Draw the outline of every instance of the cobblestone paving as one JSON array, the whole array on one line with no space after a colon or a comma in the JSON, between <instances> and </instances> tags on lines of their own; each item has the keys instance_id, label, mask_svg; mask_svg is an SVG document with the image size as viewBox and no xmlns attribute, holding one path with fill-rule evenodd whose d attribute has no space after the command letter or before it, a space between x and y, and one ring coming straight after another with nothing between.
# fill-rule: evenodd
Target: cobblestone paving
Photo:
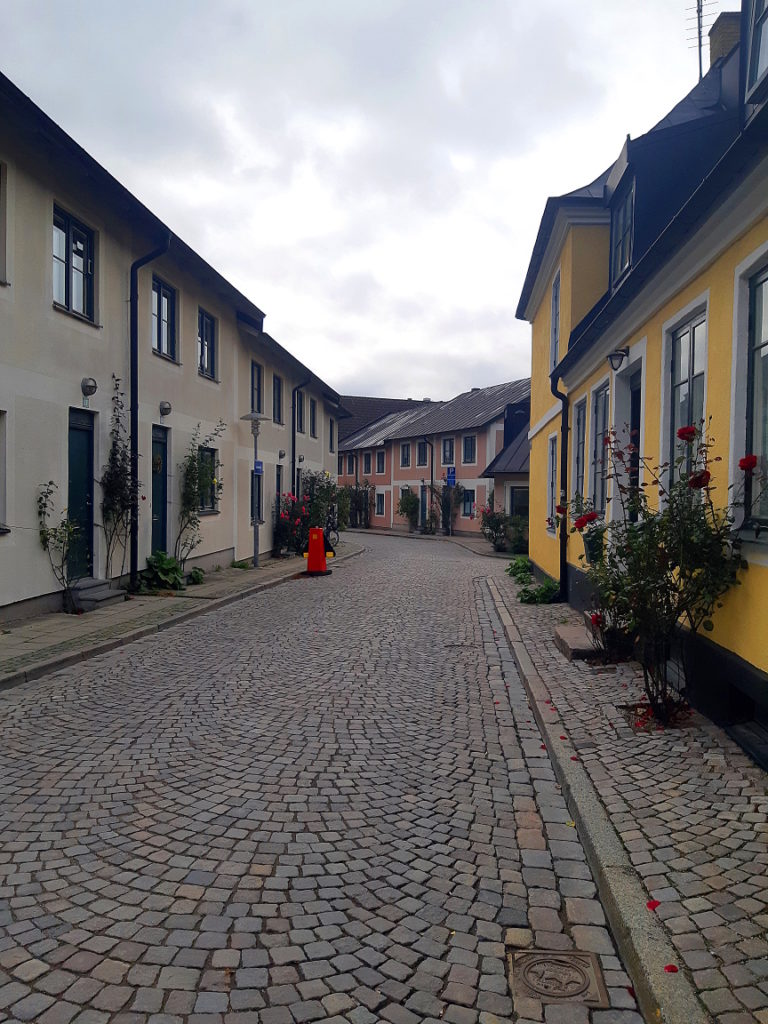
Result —
<instances>
[{"instance_id":1,"label":"cobblestone paving","mask_svg":"<svg viewBox=\"0 0 768 1024\"><path fill-rule=\"evenodd\" d=\"M688 971L704 1004L719 1024L768 1024L768 776L722 731L698 713L684 729L634 733L620 707L638 702L642 693L642 677L636 665L622 665L613 673L577 662L568 663L551 642L553 626L567 617L578 623L578 615L560 606L534 607L517 604L512 585L501 586L505 600L537 669L547 683L560 718L598 792L651 899L661 901L657 911L679 953L680 967Z\"/></svg>"},{"instance_id":2,"label":"cobblestone paving","mask_svg":"<svg viewBox=\"0 0 768 1024\"><path fill-rule=\"evenodd\" d=\"M0 696L0 1021L39 1021L49 1024L300 1024L306 1021L483 1024L544 1020L549 1024L640 1024L578 840L515 671L483 577L501 574L503 566L450 546L370 538L370 551L323 579L295 581ZM505 941L515 948L577 949L597 952L614 1005L608 1011L510 998L506 976Z\"/></svg>"}]
</instances>

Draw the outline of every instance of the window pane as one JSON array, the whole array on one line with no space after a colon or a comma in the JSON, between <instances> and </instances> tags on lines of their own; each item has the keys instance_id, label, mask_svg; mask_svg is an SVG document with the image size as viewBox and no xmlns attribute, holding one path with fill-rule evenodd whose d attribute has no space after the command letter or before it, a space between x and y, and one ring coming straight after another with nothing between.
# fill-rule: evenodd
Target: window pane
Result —
<instances>
[{"instance_id":1,"label":"window pane","mask_svg":"<svg viewBox=\"0 0 768 1024\"><path fill-rule=\"evenodd\" d=\"M679 383L684 380L688 380L689 370L690 332L687 328L674 337L673 349L673 383Z\"/></svg>"},{"instance_id":2,"label":"window pane","mask_svg":"<svg viewBox=\"0 0 768 1024\"><path fill-rule=\"evenodd\" d=\"M702 422L704 417L704 377L703 373L695 377L692 382L691 400L689 414L690 416L689 423L695 426L699 426Z\"/></svg>"},{"instance_id":3,"label":"window pane","mask_svg":"<svg viewBox=\"0 0 768 1024\"><path fill-rule=\"evenodd\" d=\"M768 473L768 344L753 353L753 404L751 454L758 455L758 465L755 471L756 476L764 478ZM760 496L757 502L753 505L752 514L763 519L768 518L768 487L758 485L756 489L760 490Z\"/></svg>"},{"instance_id":4,"label":"window pane","mask_svg":"<svg viewBox=\"0 0 768 1024\"><path fill-rule=\"evenodd\" d=\"M694 347L693 358L693 374L705 373L705 354L706 332L706 324L704 320L693 327L693 343Z\"/></svg>"},{"instance_id":5,"label":"window pane","mask_svg":"<svg viewBox=\"0 0 768 1024\"><path fill-rule=\"evenodd\" d=\"M61 261L54 255L53 262L53 300L61 305L66 305L66 268L65 263Z\"/></svg>"}]
</instances>

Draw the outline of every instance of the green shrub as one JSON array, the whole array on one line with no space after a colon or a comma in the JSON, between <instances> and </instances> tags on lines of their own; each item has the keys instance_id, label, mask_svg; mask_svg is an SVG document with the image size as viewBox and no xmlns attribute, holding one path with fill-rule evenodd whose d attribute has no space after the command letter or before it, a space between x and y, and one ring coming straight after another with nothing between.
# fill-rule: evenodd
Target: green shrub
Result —
<instances>
[{"instance_id":1,"label":"green shrub","mask_svg":"<svg viewBox=\"0 0 768 1024\"><path fill-rule=\"evenodd\" d=\"M519 556L511 560L504 572L519 583L525 583L531 578L531 566L527 557Z\"/></svg>"},{"instance_id":2,"label":"green shrub","mask_svg":"<svg viewBox=\"0 0 768 1024\"><path fill-rule=\"evenodd\" d=\"M176 558L163 552L157 552L147 558L147 567L142 573L142 580L146 588L150 590L177 590L182 588L184 580L183 570Z\"/></svg>"},{"instance_id":3,"label":"green shrub","mask_svg":"<svg viewBox=\"0 0 768 1024\"><path fill-rule=\"evenodd\" d=\"M397 514L402 517L407 519L411 529L415 529L418 521L419 509L419 500L416 494L412 490L408 489L402 492L397 505Z\"/></svg>"},{"instance_id":4,"label":"green shrub","mask_svg":"<svg viewBox=\"0 0 768 1024\"><path fill-rule=\"evenodd\" d=\"M203 569L199 567L194 567L190 572L188 578L189 583L193 585L201 585L204 581L205 573Z\"/></svg>"},{"instance_id":5,"label":"green shrub","mask_svg":"<svg viewBox=\"0 0 768 1024\"><path fill-rule=\"evenodd\" d=\"M518 593L518 598L521 603L532 604L548 604L554 602L557 598L559 594L559 586L557 582L551 579L545 579L543 583L536 585L530 584L522 586Z\"/></svg>"}]
</instances>

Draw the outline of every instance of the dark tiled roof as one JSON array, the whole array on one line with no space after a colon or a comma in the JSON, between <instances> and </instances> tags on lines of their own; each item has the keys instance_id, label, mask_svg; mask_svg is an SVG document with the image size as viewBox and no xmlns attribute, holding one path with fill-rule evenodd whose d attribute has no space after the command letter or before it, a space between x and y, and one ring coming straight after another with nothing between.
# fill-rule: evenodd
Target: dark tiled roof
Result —
<instances>
[{"instance_id":1,"label":"dark tiled roof","mask_svg":"<svg viewBox=\"0 0 768 1024\"><path fill-rule=\"evenodd\" d=\"M492 477L497 474L527 474L529 470L530 443L528 437L528 431L526 429L519 432L517 436L500 452L484 471L483 476Z\"/></svg>"},{"instance_id":2,"label":"dark tiled roof","mask_svg":"<svg viewBox=\"0 0 768 1024\"><path fill-rule=\"evenodd\" d=\"M411 408L390 414L346 437L340 446L345 450L379 446L387 440L434 435L479 428L503 416L507 405L528 402L530 397L530 378L468 391L447 402L418 403ZM349 398L342 398L344 405L348 406Z\"/></svg>"},{"instance_id":3,"label":"dark tiled roof","mask_svg":"<svg viewBox=\"0 0 768 1024\"><path fill-rule=\"evenodd\" d=\"M507 405L528 401L530 397L530 378L472 390L463 393L448 402L434 403L424 411L417 424L419 433L430 435L479 428L502 416ZM394 438L412 436L414 431L404 424L389 435Z\"/></svg>"},{"instance_id":4,"label":"dark tiled roof","mask_svg":"<svg viewBox=\"0 0 768 1024\"><path fill-rule=\"evenodd\" d=\"M359 396L344 396L341 400L344 407L350 414L343 424L339 424L339 442L343 441L348 437L392 412L396 412L423 404L413 399L401 399Z\"/></svg>"}]
</instances>

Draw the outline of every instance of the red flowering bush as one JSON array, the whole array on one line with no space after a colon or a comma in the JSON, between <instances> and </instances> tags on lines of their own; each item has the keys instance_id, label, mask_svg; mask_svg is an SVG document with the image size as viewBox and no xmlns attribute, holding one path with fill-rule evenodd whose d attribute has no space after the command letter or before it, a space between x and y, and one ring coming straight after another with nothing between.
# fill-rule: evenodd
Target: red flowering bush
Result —
<instances>
[{"instance_id":1,"label":"red flowering bush","mask_svg":"<svg viewBox=\"0 0 768 1024\"><path fill-rule=\"evenodd\" d=\"M740 459L738 465L740 469L747 473L751 473L756 467L758 463L758 459L756 455L752 454L748 454Z\"/></svg>"},{"instance_id":2,"label":"red flowering bush","mask_svg":"<svg viewBox=\"0 0 768 1024\"><path fill-rule=\"evenodd\" d=\"M628 471L630 448L622 449L613 430L609 435L609 477L613 485L614 514L606 529L608 540L602 561L589 567L588 576L595 589L597 607L606 619L623 620L635 643L635 648L643 669L646 694L655 719L665 724L675 717L681 700L672 693L673 680L687 679L686 654L690 637L700 630L712 631L712 619L726 592L738 583L743 565L735 526L739 504L729 492L726 502L715 504L715 492L710 467L717 459L712 456L713 441L700 427L682 427L677 433L680 448L672 465L654 466L640 457L638 475L632 480ZM753 463L747 455L739 465L746 471ZM681 656L676 666L672 659L678 649ZM649 498L649 491L655 491L653 504Z\"/></svg>"}]
</instances>

